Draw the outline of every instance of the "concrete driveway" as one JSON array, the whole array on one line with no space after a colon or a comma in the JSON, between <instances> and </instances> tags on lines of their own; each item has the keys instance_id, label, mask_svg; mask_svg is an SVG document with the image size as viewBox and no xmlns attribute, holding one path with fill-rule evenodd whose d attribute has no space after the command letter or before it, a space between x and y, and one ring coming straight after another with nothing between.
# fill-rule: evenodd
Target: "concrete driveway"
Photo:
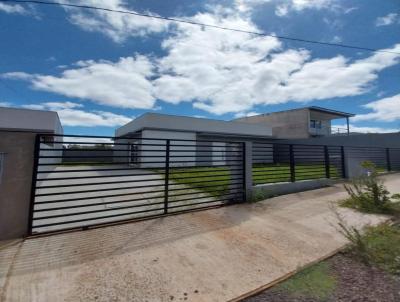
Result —
<instances>
[{"instance_id":1,"label":"concrete driveway","mask_svg":"<svg viewBox=\"0 0 400 302\"><path fill-rule=\"evenodd\" d=\"M1 298L5 301L158 301L228 301L265 286L305 265L329 255L344 245L345 241L336 228L336 221L328 202L341 199L347 195L340 184L332 187L278 197L254 204L245 204L103 228L31 239L22 242L4 243L0 251L0 278ZM341 213L350 224L360 226L370 223L374 224L387 219L382 216L360 214L350 210L340 209ZM386 176L389 189L393 192L400 192L400 175Z\"/></svg>"},{"instance_id":2,"label":"concrete driveway","mask_svg":"<svg viewBox=\"0 0 400 302\"><path fill-rule=\"evenodd\" d=\"M33 221L33 232L55 231L62 229L104 223L108 223L126 219L140 218L145 216L162 214L164 210L164 179L162 174L156 175L154 171L135 168L129 168L125 165L116 165L110 166L104 165L98 166L82 165L80 166L56 166L47 173L39 173L38 178L45 179L37 182L37 194L50 194L54 193L58 195L44 195L35 197L35 210L43 210L34 213L34 217L43 219ZM203 197L201 201L214 201L214 197L204 198L208 196L198 191L188 188L178 193L191 193L190 197L196 198ZM192 199L180 202L175 202L174 206L193 204ZM180 210L193 209L200 206L193 205L175 209ZM64 202L50 203L39 203L50 201L61 201L67 199L77 199ZM74 223L71 221L91 218L95 220ZM39 227L43 224L64 223L59 225ZM173 189L186 188L182 185L174 185ZM82 212L98 211L102 212L83 214ZM122 196L108 197L104 196L118 194ZM63 209L59 208L72 206L76 208ZM100 218L107 216L120 215L116 217ZM89 191L91 192L73 193L78 191ZM79 172L72 172L77 169L84 170ZM58 216L61 217L49 218L43 217ZM48 186L63 186L53 188ZM47 187L40 189L41 185ZM121 168L126 170L114 170ZM80 179L72 179L77 176ZM115 182L107 184L103 182ZM152 210L152 212L142 212ZM47 168L43 165L42 169Z\"/></svg>"}]
</instances>

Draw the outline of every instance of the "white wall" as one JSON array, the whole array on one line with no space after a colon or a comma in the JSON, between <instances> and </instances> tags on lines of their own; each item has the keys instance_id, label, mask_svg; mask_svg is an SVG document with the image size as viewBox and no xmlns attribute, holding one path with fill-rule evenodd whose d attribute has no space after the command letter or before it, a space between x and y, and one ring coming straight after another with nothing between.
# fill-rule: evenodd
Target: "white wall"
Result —
<instances>
[{"instance_id":1,"label":"white wall","mask_svg":"<svg viewBox=\"0 0 400 302\"><path fill-rule=\"evenodd\" d=\"M165 166L166 142L165 140L151 140L151 138L171 139L170 148L170 167L190 166L195 165L196 155L196 134L191 132L166 131L156 130L143 130L141 143L146 144L157 144L160 146L140 146L141 154L140 162L142 167L157 167L161 168ZM185 140L194 140L192 141L173 141L178 139ZM174 152L174 150L183 150L186 152ZM192 161L185 163L180 163L177 161ZM163 162L161 163L150 163L156 161ZM176 145L185 145L189 147L181 146L173 146ZM184 157L173 157L178 155ZM159 156L157 157L146 157L148 156ZM151 150L160 150L158 151L153 151Z\"/></svg>"}]
</instances>

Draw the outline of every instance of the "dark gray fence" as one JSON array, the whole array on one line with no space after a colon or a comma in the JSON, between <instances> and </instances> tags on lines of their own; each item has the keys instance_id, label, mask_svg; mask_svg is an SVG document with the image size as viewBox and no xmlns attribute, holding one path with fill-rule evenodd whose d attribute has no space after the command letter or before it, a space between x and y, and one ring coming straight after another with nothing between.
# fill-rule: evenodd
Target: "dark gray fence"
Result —
<instances>
[{"instance_id":1,"label":"dark gray fence","mask_svg":"<svg viewBox=\"0 0 400 302\"><path fill-rule=\"evenodd\" d=\"M254 185L321 179L332 179L345 178L352 165L357 166L363 161L372 161L382 171L391 171L400 170L400 149L386 148L372 148L295 144L285 144L269 142L235 142L211 140L188 140L144 138L109 138L109 143L104 143L104 137L57 135L49 142L49 134L36 136L35 161L32 185L32 198L30 216L30 234L89 227L129 220L153 217L226 205L247 200ZM96 138L103 139L100 146L95 144ZM76 144L75 148L65 149L67 144ZM79 144L73 141L79 137Z\"/></svg>"},{"instance_id":2,"label":"dark gray fence","mask_svg":"<svg viewBox=\"0 0 400 302\"><path fill-rule=\"evenodd\" d=\"M268 143L266 144L258 143L252 145L252 172L253 184L262 184L282 182L292 182L302 180L307 180L323 178L340 178L345 177L344 172L344 153L342 147L334 146L323 146L301 145Z\"/></svg>"},{"instance_id":3,"label":"dark gray fence","mask_svg":"<svg viewBox=\"0 0 400 302\"><path fill-rule=\"evenodd\" d=\"M30 234L44 233L77 228L86 228L97 225L153 217L226 205L245 200L244 194L243 143L234 142L200 141L169 139L133 139L125 138L121 140L117 138L106 144L113 148L112 152L97 149L93 146L95 137L80 136L80 148L70 149L62 154L64 144L70 144L74 136L62 136L64 140L50 150L41 143L43 137L38 134L35 155L35 169L33 177L32 200L30 218ZM87 142L81 140L88 137Z\"/></svg>"}]
</instances>

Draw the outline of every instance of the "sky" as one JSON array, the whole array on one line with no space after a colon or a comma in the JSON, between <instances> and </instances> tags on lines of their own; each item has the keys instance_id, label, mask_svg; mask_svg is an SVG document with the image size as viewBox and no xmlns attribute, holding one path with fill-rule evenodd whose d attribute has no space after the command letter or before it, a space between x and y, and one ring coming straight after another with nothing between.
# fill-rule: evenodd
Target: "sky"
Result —
<instances>
[{"instance_id":1,"label":"sky","mask_svg":"<svg viewBox=\"0 0 400 302\"><path fill-rule=\"evenodd\" d=\"M50 110L58 112L66 134L113 135L116 128L147 112L152 112L227 120L245 116L310 106L318 106L358 114L350 121L353 132L389 132L400 131L400 0L212 0L194 1L172 0L63 0L64 3L80 4L174 18L248 31L333 43L353 45L382 50L375 52L299 42L143 17L104 11L29 4L21 4L0 2L0 106ZM344 120L337 120L334 125L344 127Z\"/></svg>"}]
</instances>

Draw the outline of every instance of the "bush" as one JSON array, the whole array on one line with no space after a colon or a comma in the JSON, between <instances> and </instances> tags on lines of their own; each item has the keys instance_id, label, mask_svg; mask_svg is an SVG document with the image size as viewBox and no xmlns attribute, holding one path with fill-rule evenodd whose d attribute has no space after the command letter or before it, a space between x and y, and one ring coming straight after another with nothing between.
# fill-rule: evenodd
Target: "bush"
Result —
<instances>
[{"instance_id":1,"label":"bush","mask_svg":"<svg viewBox=\"0 0 400 302\"><path fill-rule=\"evenodd\" d=\"M390 273L400 275L400 226L386 223L376 226L369 226L365 228L363 234L354 227L348 227L342 220L339 224L342 233L351 243L350 252L361 260L366 263L375 265Z\"/></svg>"},{"instance_id":2,"label":"bush","mask_svg":"<svg viewBox=\"0 0 400 302\"><path fill-rule=\"evenodd\" d=\"M361 165L368 172L364 175L353 179L352 180L350 185L343 185L349 195L349 198L341 202L341 205L346 207L353 208L366 213L389 214L393 214L398 213L399 206L396 202L400 201L399 193L392 196L391 197L389 192L384 185L383 182L378 179L378 173L375 165L370 162L365 162Z\"/></svg>"}]
</instances>

